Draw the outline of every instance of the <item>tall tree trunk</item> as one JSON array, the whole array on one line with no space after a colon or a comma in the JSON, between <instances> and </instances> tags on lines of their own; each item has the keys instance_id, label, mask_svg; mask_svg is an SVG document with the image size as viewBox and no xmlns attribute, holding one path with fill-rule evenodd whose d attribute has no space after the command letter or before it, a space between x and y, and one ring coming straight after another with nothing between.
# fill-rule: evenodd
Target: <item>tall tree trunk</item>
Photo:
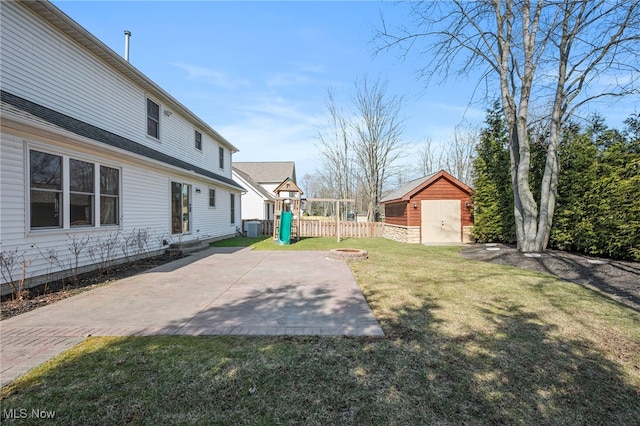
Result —
<instances>
[{"instance_id":1,"label":"tall tree trunk","mask_svg":"<svg viewBox=\"0 0 640 426\"><path fill-rule=\"evenodd\" d=\"M527 126L530 97L535 71L535 63L534 56L536 35L541 4L537 5L532 16L530 12L529 1L524 0L522 7L522 18L523 64L522 69L515 69L510 66L510 41L513 35L512 17L511 10L514 4L510 1L505 2L505 11L500 10L500 2L495 2L496 18L499 27L504 33L499 33L500 51L500 70L501 91L505 115L509 124L511 169L514 198L514 211L517 246L520 251L541 251L536 245L536 237L538 229L538 207L530 189L529 178L531 159L529 134ZM520 90L516 90L513 84L517 76L521 82Z\"/></svg>"},{"instance_id":2,"label":"tall tree trunk","mask_svg":"<svg viewBox=\"0 0 640 426\"><path fill-rule=\"evenodd\" d=\"M514 193L514 205L516 221L516 234L519 250L527 252L532 251L537 251L535 244L535 239L537 232L537 224L538 208L529 185L530 159L530 146L528 134L528 130L526 126L526 119L520 116L517 121L516 128L516 137L518 140L518 162L514 168L515 172ZM519 115L526 114L520 107Z\"/></svg>"}]
</instances>

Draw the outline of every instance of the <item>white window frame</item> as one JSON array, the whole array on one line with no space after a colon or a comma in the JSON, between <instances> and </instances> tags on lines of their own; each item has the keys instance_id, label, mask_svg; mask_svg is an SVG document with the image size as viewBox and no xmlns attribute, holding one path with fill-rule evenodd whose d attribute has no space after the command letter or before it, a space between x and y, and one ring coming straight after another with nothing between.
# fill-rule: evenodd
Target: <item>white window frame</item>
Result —
<instances>
[{"instance_id":1,"label":"white window frame","mask_svg":"<svg viewBox=\"0 0 640 426\"><path fill-rule=\"evenodd\" d=\"M191 235L193 231L193 215L192 211L193 201L193 185L190 183L186 183L181 180L170 179L170 204L169 208L170 212L170 235ZM174 186L179 185L180 190L179 194L180 198L180 205L178 210L174 210ZM178 215L180 228L179 232L174 232L174 218ZM186 205L184 203L185 192L188 201ZM185 222L185 216L188 229L184 230Z\"/></svg>"},{"instance_id":2,"label":"white window frame","mask_svg":"<svg viewBox=\"0 0 640 426\"><path fill-rule=\"evenodd\" d=\"M225 166L225 160L224 149L223 147L219 147L219 156L218 154L219 160L219 169L223 170L225 169L224 164Z\"/></svg>"},{"instance_id":3,"label":"white window frame","mask_svg":"<svg viewBox=\"0 0 640 426\"><path fill-rule=\"evenodd\" d=\"M236 217L236 206L235 208L236 201L235 197L236 198L234 193L230 193L230 214L231 224L234 225L236 224L236 220L235 215Z\"/></svg>"},{"instance_id":4,"label":"white window frame","mask_svg":"<svg viewBox=\"0 0 640 426\"><path fill-rule=\"evenodd\" d=\"M159 141L161 134L161 111L162 109L161 104L155 101L149 97L146 97L146 102L145 106L146 112L146 135L149 137ZM149 102L150 102L157 106L158 112L157 120L155 117L151 117L149 111ZM150 134L149 123L150 119L154 120L157 124L157 135Z\"/></svg>"},{"instance_id":5,"label":"white window frame","mask_svg":"<svg viewBox=\"0 0 640 426\"><path fill-rule=\"evenodd\" d=\"M196 150L201 151L203 150L202 139L202 133L197 130L194 130L194 141Z\"/></svg>"},{"instance_id":6,"label":"white window frame","mask_svg":"<svg viewBox=\"0 0 640 426\"><path fill-rule=\"evenodd\" d=\"M111 164L63 150L53 150L48 147L43 147L36 144L27 144L25 151L25 179L26 185L25 210L27 218L26 223L27 234L36 233L64 232L105 228L120 228L122 220L122 168ZM58 205L59 225L55 226L32 226L32 219L31 154L34 151L61 158L62 167L61 176L61 190L55 192L59 193L61 200ZM71 224L71 197L72 193L70 185L70 159L93 164L93 186L91 219L92 224L77 226ZM101 224L101 204L100 177L101 165L118 171L117 187L117 205L116 224Z\"/></svg>"},{"instance_id":7,"label":"white window frame","mask_svg":"<svg viewBox=\"0 0 640 426\"><path fill-rule=\"evenodd\" d=\"M214 188L208 188L208 202L209 208L214 209L216 208L216 189ZM213 205L211 202L213 199ZM213 192L213 196L212 198L212 194Z\"/></svg>"},{"instance_id":8,"label":"white window frame","mask_svg":"<svg viewBox=\"0 0 640 426\"><path fill-rule=\"evenodd\" d=\"M97 175L100 180L97 186L99 190L97 197L100 208L99 215L99 223L101 227L108 227L119 226L122 208L121 204L122 200L122 185L121 187L122 172L120 168L114 167L104 164L95 164L100 169ZM106 168L118 171L117 185L118 184L116 194L102 193L102 168ZM116 199L116 216L115 214L116 223L104 224L102 222L102 198L109 199Z\"/></svg>"}]
</instances>

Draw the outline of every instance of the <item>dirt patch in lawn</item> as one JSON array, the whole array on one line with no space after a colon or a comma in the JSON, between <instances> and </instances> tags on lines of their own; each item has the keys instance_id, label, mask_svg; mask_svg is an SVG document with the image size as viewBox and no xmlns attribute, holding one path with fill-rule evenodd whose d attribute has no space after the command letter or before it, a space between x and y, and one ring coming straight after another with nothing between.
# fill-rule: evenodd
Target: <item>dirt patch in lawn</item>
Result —
<instances>
[{"instance_id":1,"label":"dirt patch in lawn","mask_svg":"<svg viewBox=\"0 0 640 426\"><path fill-rule=\"evenodd\" d=\"M549 250L538 255L519 252L515 247L501 244L475 244L461 251L462 257L516 267L554 275L563 280L595 288L611 296L622 303L640 311L640 262L631 262L600 258L553 250Z\"/></svg>"},{"instance_id":2,"label":"dirt patch in lawn","mask_svg":"<svg viewBox=\"0 0 640 426\"><path fill-rule=\"evenodd\" d=\"M164 254L114 266L105 273L101 271L94 271L78 275L76 282L69 278L52 282L26 290L25 295L22 299L17 300L11 295L2 296L0 304L0 321L38 308L95 288L99 286L141 273L153 268L176 260L185 256Z\"/></svg>"}]
</instances>

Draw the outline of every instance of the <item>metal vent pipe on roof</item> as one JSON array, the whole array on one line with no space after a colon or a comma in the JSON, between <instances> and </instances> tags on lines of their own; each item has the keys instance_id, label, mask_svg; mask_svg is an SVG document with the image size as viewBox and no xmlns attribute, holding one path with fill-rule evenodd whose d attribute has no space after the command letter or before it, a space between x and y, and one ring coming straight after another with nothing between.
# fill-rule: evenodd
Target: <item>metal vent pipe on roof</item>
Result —
<instances>
[{"instance_id":1,"label":"metal vent pipe on roof","mask_svg":"<svg viewBox=\"0 0 640 426\"><path fill-rule=\"evenodd\" d=\"M125 38L125 45L124 58L128 63L129 61L129 49L131 33L129 30L125 30L124 32Z\"/></svg>"}]
</instances>

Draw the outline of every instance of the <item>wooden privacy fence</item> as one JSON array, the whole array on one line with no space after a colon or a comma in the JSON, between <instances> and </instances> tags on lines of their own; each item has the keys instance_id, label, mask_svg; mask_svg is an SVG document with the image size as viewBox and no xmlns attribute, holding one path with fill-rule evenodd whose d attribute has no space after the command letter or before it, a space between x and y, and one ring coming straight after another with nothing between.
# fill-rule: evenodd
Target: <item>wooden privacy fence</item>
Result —
<instances>
[{"instance_id":1,"label":"wooden privacy fence","mask_svg":"<svg viewBox=\"0 0 640 426\"><path fill-rule=\"evenodd\" d=\"M244 235L247 235L247 229L246 222L260 222L259 230L258 235L273 235L273 227L274 225L273 220L242 220L242 228Z\"/></svg>"},{"instance_id":2,"label":"wooden privacy fence","mask_svg":"<svg viewBox=\"0 0 640 426\"><path fill-rule=\"evenodd\" d=\"M384 232L384 223L380 222L353 222L341 221L339 224L340 238L355 237L382 237ZM332 221L320 220L300 220L300 237L336 237L336 223ZM273 220L243 220L243 230L246 232L245 222L260 222L261 235L273 235Z\"/></svg>"},{"instance_id":3,"label":"wooden privacy fence","mask_svg":"<svg viewBox=\"0 0 640 426\"><path fill-rule=\"evenodd\" d=\"M338 223L341 238L354 237L382 237L384 230L384 223L378 222L356 222L342 221ZM314 220L302 220L300 223L300 234L304 237L337 237L337 232L336 223L332 221Z\"/></svg>"}]
</instances>

